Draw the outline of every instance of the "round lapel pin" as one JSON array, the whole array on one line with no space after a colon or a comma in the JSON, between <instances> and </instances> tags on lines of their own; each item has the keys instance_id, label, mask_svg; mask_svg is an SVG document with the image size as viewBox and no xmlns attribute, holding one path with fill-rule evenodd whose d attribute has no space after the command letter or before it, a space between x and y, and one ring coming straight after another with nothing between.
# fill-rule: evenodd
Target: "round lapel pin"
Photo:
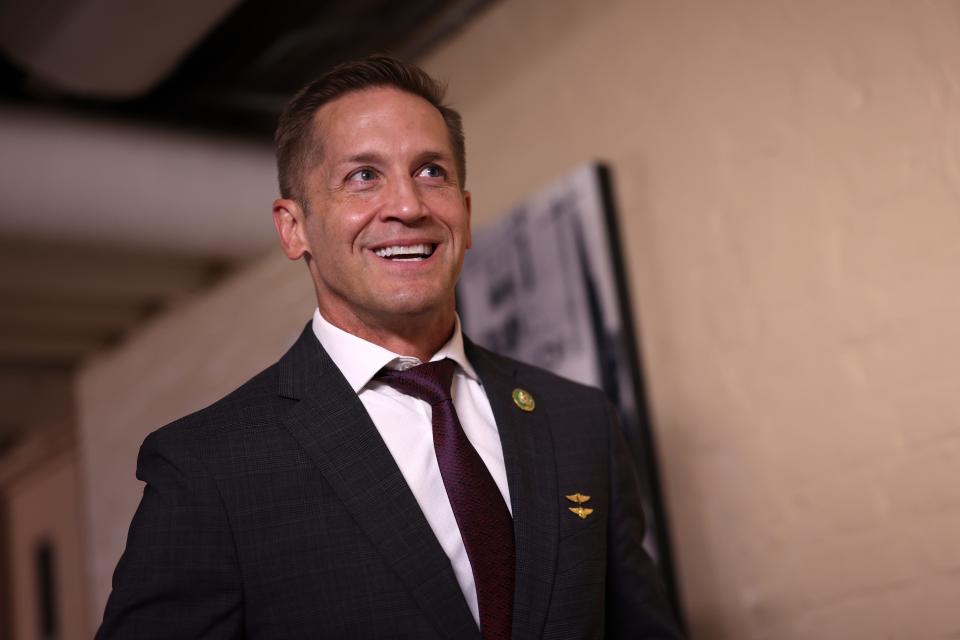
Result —
<instances>
[{"instance_id":1,"label":"round lapel pin","mask_svg":"<svg viewBox=\"0 0 960 640\"><path fill-rule=\"evenodd\" d=\"M532 412L535 408L535 401L532 395L528 391L519 388L515 388L512 393L512 398L515 405L520 409L526 412Z\"/></svg>"}]
</instances>

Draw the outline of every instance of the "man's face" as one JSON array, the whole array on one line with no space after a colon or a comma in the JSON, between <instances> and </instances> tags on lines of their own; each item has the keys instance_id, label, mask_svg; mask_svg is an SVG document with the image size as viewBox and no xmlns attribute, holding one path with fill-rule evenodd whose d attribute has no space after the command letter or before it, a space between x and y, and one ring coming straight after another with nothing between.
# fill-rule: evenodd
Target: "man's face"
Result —
<instances>
[{"instance_id":1,"label":"man's face","mask_svg":"<svg viewBox=\"0 0 960 640\"><path fill-rule=\"evenodd\" d=\"M386 328L411 318L436 319L438 314L452 316L455 286L466 250L470 245L470 195L461 189L447 129L440 113L425 99L391 88L373 88L347 94L323 106L313 118L320 136L320 157L304 176L305 210L298 222L302 253L306 253L323 315L342 328L358 321L370 328ZM277 224L288 256L293 256L278 220Z\"/></svg>"}]
</instances>

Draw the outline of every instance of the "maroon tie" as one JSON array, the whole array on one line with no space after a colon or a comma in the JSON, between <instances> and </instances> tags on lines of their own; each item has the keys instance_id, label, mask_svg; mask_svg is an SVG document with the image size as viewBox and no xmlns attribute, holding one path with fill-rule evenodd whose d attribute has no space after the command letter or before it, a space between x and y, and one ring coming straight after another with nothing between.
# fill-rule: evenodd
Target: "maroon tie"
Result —
<instances>
[{"instance_id":1,"label":"maroon tie","mask_svg":"<svg viewBox=\"0 0 960 640\"><path fill-rule=\"evenodd\" d=\"M512 518L497 486L484 463L464 433L453 405L450 389L456 364L449 358L416 366L404 371L383 370L376 377L404 393L428 402L432 407L432 419L434 446L441 475L472 568L478 600L481 633L484 640L508 640L511 636L511 627L515 555Z\"/></svg>"}]
</instances>

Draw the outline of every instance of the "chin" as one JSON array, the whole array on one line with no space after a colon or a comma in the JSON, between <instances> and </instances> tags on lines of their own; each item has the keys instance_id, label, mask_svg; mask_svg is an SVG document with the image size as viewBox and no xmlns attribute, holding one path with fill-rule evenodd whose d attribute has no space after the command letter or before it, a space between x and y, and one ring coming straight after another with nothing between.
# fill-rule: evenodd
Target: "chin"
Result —
<instances>
[{"instance_id":1,"label":"chin","mask_svg":"<svg viewBox=\"0 0 960 640\"><path fill-rule=\"evenodd\" d=\"M380 298L379 307L382 313L399 317L422 316L428 316L443 313L448 307L453 308L453 296L424 296L422 292L415 294L411 292L399 292L395 291Z\"/></svg>"}]
</instances>

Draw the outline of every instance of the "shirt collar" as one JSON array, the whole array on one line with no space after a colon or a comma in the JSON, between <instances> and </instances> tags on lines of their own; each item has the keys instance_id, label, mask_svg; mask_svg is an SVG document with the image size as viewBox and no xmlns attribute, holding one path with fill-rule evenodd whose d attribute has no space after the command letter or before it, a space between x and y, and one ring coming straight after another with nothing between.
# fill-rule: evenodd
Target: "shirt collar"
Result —
<instances>
[{"instance_id":1,"label":"shirt collar","mask_svg":"<svg viewBox=\"0 0 960 640\"><path fill-rule=\"evenodd\" d=\"M418 358L397 354L343 330L328 322L316 308L313 315L312 328L314 333L327 353L343 374L354 391L359 393L383 367L403 369L422 363ZM454 330L449 340L431 357L430 361L434 361L449 358L458 364L463 372L473 380L480 380L465 354L463 337L459 316L455 314L455 323Z\"/></svg>"}]
</instances>

